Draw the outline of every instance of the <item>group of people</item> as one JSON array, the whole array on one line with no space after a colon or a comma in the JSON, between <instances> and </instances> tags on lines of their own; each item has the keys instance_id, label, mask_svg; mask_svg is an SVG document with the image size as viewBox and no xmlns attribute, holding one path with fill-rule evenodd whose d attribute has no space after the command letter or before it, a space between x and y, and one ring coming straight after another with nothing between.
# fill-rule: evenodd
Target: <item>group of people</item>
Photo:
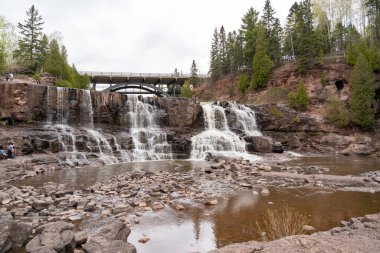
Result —
<instances>
[{"instance_id":1,"label":"group of people","mask_svg":"<svg viewBox=\"0 0 380 253\"><path fill-rule=\"evenodd\" d=\"M13 81L14 76L13 75L12 73L7 73L5 77L6 81L8 82L9 81Z\"/></svg>"},{"instance_id":2,"label":"group of people","mask_svg":"<svg viewBox=\"0 0 380 253\"><path fill-rule=\"evenodd\" d=\"M8 147L6 151L3 147L4 146L0 146L0 160L3 159L14 159L15 155L15 147L13 143L11 142Z\"/></svg>"}]
</instances>

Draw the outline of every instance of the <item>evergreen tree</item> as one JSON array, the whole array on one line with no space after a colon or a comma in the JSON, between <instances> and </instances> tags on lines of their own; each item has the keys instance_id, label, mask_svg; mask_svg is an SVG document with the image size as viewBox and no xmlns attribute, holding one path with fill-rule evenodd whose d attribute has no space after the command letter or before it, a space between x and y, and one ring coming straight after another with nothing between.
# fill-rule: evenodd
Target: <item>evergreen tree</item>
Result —
<instances>
[{"instance_id":1,"label":"evergreen tree","mask_svg":"<svg viewBox=\"0 0 380 253\"><path fill-rule=\"evenodd\" d=\"M374 117L375 115L372 106L375 96L375 82L372 70L370 66L364 56L360 54L355 65L354 70L351 77L351 96L349 104L350 106L352 117L352 121L353 123L362 127L367 127L371 126L374 121Z\"/></svg>"},{"instance_id":2,"label":"evergreen tree","mask_svg":"<svg viewBox=\"0 0 380 253\"><path fill-rule=\"evenodd\" d=\"M379 49L380 47L380 0L365 0L365 6L367 10L367 13L370 30L371 40L372 43L376 44Z\"/></svg>"},{"instance_id":3,"label":"evergreen tree","mask_svg":"<svg viewBox=\"0 0 380 253\"><path fill-rule=\"evenodd\" d=\"M335 29L333 33L334 47L335 51L337 52L341 52L345 49L346 45L346 29L343 25L342 22L338 22L335 27Z\"/></svg>"},{"instance_id":4,"label":"evergreen tree","mask_svg":"<svg viewBox=\"0 0 380 253\"><path fill-rule=\"evenodd\" d=\"M289 107L302 110L306 110L308 105L309 105L309 99L305 85L303 81L301 81L298 85L297 89L297 93L293 92L290 92L288 95L289 103Z\"/></svg>"},{"instance_id":5,"label":"evergreen tree","mask_svg":"<svg viewBox=\"0 0 380 253\"><path fill-rule=\"evenodd\" d=\"M225 31L224 26L221 26L219 33L219 55L221 63L221 68L222 74L226 74L229 73L229 62L227 49L227 39Z\"/></svg>"},{"instance_id":6,"label":"evergreen tree","mask_svg":"<svg viewBox=\"0 0 380 253\"><path fill-rule=\"evenodd\" d=\"M296 24L297 40L295 45L297 49L297 70L301 73L305 73L313 67L315 62L315 58L317 54L315 44L315 34L313 28L313 16L311 8L311 4L310 0L305 0L302 2L300 2L300 7L296 14Z\"/></svg>"},{"instance_id":7,"label":"evergreen tree","mask_svg":"<svg viewBox=\"0 0 380 253\"><path fill-rule=\"evenodd\" d=\"M194 86L195 86L199 83L198 70L195 60L193 60L192 63L190 70L191 76L189 80L189 83Z\"/></svg>"},{"instance_id":8,"label":"evergreen tree","mask_svg":"<svg viewBox=\"0 0 380 253\"><path fill-rule=\"evenodd\" d=\"M179 77L180 75L180 74L177 68L175 68L173 74L174 77Z\"/></svg>"},{"instance_id":9,"label":"evergreen tree","mask_svg":"<svg viewBox=\"0 0 380 253\"><path fill-rule=\"evenodd\" d=\"M255 55L253 59L253 73L251 82L251 86L254 90L260 87L264 87L267 85L271 68L272 68L273 64L272 60L269 58L267 50L268 46L267 44L266 33L265 28L260 21L258 26L257 35L257 39L256 46Z\"/></svg>"},{"instance_id":10,"label":"evergreen tree","mask_svg":"<svg viewBox=\"0 0 380 253\"><path fill-rule=\"evenodd\" d=\"M37 57L38 67L43 67L45 62L46 57L49 49L49 44L48 37L44 34L42 38L41 43L39 45Z\"/></svg>"},{"instance_id":11,"label":"evergreen tree","mask_svg":"<svg viewBox=\"0 0 380 253\"><path fill-rule=\"evenodd\" d=\"M275 13L275 12L271 5L270 0L266 0L265 3L262 16L262 22L266 30L268 43L268 52L271 59L275 62L279 62L281 59L281 34L282 30L279 19L274 17Z\"/></svg>"},{"instance_id":12,"label":"evergreen tree","mask_svg":"<svg viewBox=\"0 0 380 253\"><path fill-rule=\"evenodd\" d=\"M42 38L42 26L44 23L41 16L38 14L38 10L33 5L27 12L28 19L25 20L25 24L18 23L18 27L22 36L22 37L19 41L19 49L15 53L17 58L24 66L29 67L33 70L36 70L38 66L39 51Z\"/></svg>"},{"instance_id":13,"label":"evergreen tree","mask_svg":"<svg viewBox=\"0 0 380 253\"><path fill-rule=\"evenodd\" d=\"M50 73L54 76L58 78L63 78L63 74L65 61L60 51L60 48L58 43L54 38L49 44L49 49L46 56L45 61L45 71Z\"/></svg>"},{"instance_id":14,"label":"evergreen tree","mask_svg":"<svg viewBox=\"0 0 380 253\"><path fill-rule=\"evenodd\" d=\"M298 52L296 47L298 40L298 35L296 30L297 14L299 11L300 7L296 1L291 7L289 11L289 13L287 17L287 22L284 31L285 31L284 44L283 52L286 58L288 59L292 59L294 60Z\"/></svg>"},{"instance_id":15,"label":"evergreen tree","mask_svg":"<svg viewBox=\"0 0 380 253\"><path fill-rule=\"evenodd\" d=\"M252 66L253 58L255 54L256 42L256 31L258 22L259 12L258 12L252 8L251 7L242 19L241 33L243 34L244 42L243 54L244 56L244 65L247 69L252 68Z\"/></svg>"},{"instance_id":16,"label":"evergreen tree","mask_svg":"<svg viewBox=\"0 0 380 253\"><path fill-rule=\"evenodd\" d=\"M186 80L184 84L182 85L181 90L181 97L190 98L192 97L192 90L191 85L189 81L190 80Z\"/></svg>"},{"instance_id":17,"label":"evergreen tree","mask_svg":"<svg viewBox=\"0 0 380 253\"><path fill-rule=\"evenodd\" d=\"M212 45L211 50L211 55L210 68L209 73L211 74L211 78L213 82L214 82L220 78L222 74L222 65L220 55L220 49L219 34L217 29L214 30Z\"/></svg>"},{"instance_id":18,"label":"evergreen tree","mask_svg":"<svg viewBox=\"0 0 380 253\"><path fill-rule=\"evenodd\" d=\"M247 74L245 73L241 73L243 74L240 74L238 81L238 90L242 93L244 94L247 89L248 89L249 85L249 79Z\"/></svg>"}]
</instances>

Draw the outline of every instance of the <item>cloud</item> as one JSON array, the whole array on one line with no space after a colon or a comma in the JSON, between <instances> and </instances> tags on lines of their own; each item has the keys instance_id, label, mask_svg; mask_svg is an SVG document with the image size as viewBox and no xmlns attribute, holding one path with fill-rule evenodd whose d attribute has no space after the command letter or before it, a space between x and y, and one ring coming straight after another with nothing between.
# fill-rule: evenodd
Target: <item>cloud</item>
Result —
<instances>
[{"instance_id":1,"label":"cloud","mask_svg":"<svg viewBox=\"0 0 380 253\"><path fill-rule=\"evenodd\" d=\"M261 11L265 0L247 0L229 1L207 0L159 0L107 0L68 0L62 1L42 0L0 1L0 15L4 16L11 22L15 24L22 22L26 17L26 11L34 3L45 21L44 30L48 35L59 30L63 36L63 43L67 48L70 62L74 63L81 70L109 71L144 72L171 72L176 68L188 73L193 58L198 63L200 71L204 73L208 71L211 40L214 28L224 25L227 31L237 30L240 26L242 18L250 6ZM272 0L272 6L276 9L283 22L292 3L288 1Z\"/></svg>"}]
</instances>

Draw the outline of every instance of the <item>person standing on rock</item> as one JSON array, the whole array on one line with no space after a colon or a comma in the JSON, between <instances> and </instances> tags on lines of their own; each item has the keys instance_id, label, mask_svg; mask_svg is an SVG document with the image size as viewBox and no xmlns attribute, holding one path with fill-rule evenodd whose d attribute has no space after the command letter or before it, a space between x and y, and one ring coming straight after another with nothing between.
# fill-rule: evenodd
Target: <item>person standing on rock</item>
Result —
<instances>
[{"instance_id":1,"label":"person standing on rock","mask_svg":"<svg viewBox=\"0 0 380 253\"><path fill-rule=\"evenodd\" d=\"M5 79L7 83L9 79L9 74L8 73L5 75Z\"/></svg>"},{"instance_id":2,"label":"person standing on rock","mask_svg":"<svg viewBox=\"0 0 380 253\"><path fill-rule=\"evenodd\" d=\"M0 146L0 161L2 159L6 159L7 157L7 155L4 149L3 150L3 146Z\"/></svg>"},{"instance_id":3,"label":"person standing on rock","mask_svg":"<svg viewBox=\"0 0 380 253\"><path fill-rule=\"evenodd\" d=\"M12 82L13 80L13 75L14 74L10 73L9 76L10 81Z\"/></svg>"},{"instance_id":4,"label":"person standing on rock","mask_svg":"<svg viewBox=\"0 0 380 253\"><path fill-rule=\"evenodd\" d=\"M13 143L10 143L9 147L8 148L8 159L14 159L15 151L15 147Z\"/></svg>"},{"instance_id":5,"label":"person standing on rock","mask_svg":"<svg viewBox=\"0 0 380 253\"><path fill-rule=\"evenodd\" d=\"M7 118L8 127L9 126L13 126L14 120L12 115L9 115Z\"/></svg>"}]
</instances>

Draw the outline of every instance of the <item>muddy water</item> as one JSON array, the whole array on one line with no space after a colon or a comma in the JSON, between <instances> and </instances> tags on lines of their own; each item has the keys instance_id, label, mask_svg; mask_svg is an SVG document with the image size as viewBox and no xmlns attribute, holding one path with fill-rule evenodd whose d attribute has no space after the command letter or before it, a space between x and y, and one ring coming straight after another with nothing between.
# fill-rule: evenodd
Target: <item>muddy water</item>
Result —
<instances>
[{"instance_id":1,"label":"muddy water","mask_svg":"<svg viewBox=\"0 0 380 253\"><path fill-rule=\"evenodd\" d=\"M339 225L340 221L370 213L380 212L380 193L373 194L346 192L325 193L321 192L308 192L297 190L280 190L270 189L271 195L264 197L259 195L255 195L250 191L239 192L236 196L223 199L219 199L219 204L213 208L206 208L202 206L193 207L185 212L177 212L169 208L162 211L147 213L141 224L134 225L129 240L135 244L139 253L158 252L204 252L234 243L260 239L255 226L256 220L260 220L267 209L280 209L288 206L309 215L310 220L309 224L320 230L327 230ZM136 242L145 234L152 239L148 243L144 244Z\"/></svg>"},{"instance_id":2,"label":"muddy water","mask_svg":"<svg viewBox=\"0 0 380 253\"><path fill-rule=\"evenodd\" d=\"M285 205L305 213L311 218L309 224L320 230L327 230L339 225L339 221L366 214L380 212L380 193L336 192L332 193L313 191L302 189L270 189L271 194L267 196L254 195L252 191L241 191L231 196L220 198L217 206L206 208L203 204L187 203L187 210L178 212L167 206L164 210L146 212L140 220L140 224L133 224L129 241L135 245L139 253L164 252L204 252L233 243L259 239L256 229L255 223L262 218L267 209L282 209ZM161 162L151 162L122 164L95 168L91 167L55 171L24 180L15 184L20 185L27 185L40 186L45 182L51 181L68 184L69 188L80 189L92 185L98 181L105 181L111 177L128 171L167 170L178 172L206 166L206 162L174 161L165 161ZM360 174L367 171L380 170L380 160L355 157L303 157L286 163L285 166L320 166L330 168L325 174ZM145 245L137 242L144 234L151 238Z\"/></svg>"},{"instance_id":3,"label":"muddy water","mask_svg":"<svg viewBox=\"0 0 380 253\"><path fill-rule=\"evenodd\" d=\"M365 156L317 156L309 157L305 156L303 157L298 157L293 160L286 162L286 166L291 166L312 167L310 166L319 167L325 167L330 170L324 174L343 175L359 175L365 172L371 171L380 170L380 158L373 158Z\"/></svg>"},{"instance_id":4,"label":"muddy water","mask_svg":"<svg viewBox=\"0 0 380 253\"><path fill-rule=\"evenodd\" d=\"M53 182L67 185L67 189L82 189L93 185L97 182L104 182L115 176L128 172L135 171L154 171L167 170L175 172L180 171L184 172L194 168L200 168L211 164L211 163L204 161L170 160L162 161L136 162L95 167L88 166L88 167L64 169L50 171L34 177L31 177L11 183L17 186L28 185L36 187L40 187L47 182Z\"/></svg>"}]
</instances>

